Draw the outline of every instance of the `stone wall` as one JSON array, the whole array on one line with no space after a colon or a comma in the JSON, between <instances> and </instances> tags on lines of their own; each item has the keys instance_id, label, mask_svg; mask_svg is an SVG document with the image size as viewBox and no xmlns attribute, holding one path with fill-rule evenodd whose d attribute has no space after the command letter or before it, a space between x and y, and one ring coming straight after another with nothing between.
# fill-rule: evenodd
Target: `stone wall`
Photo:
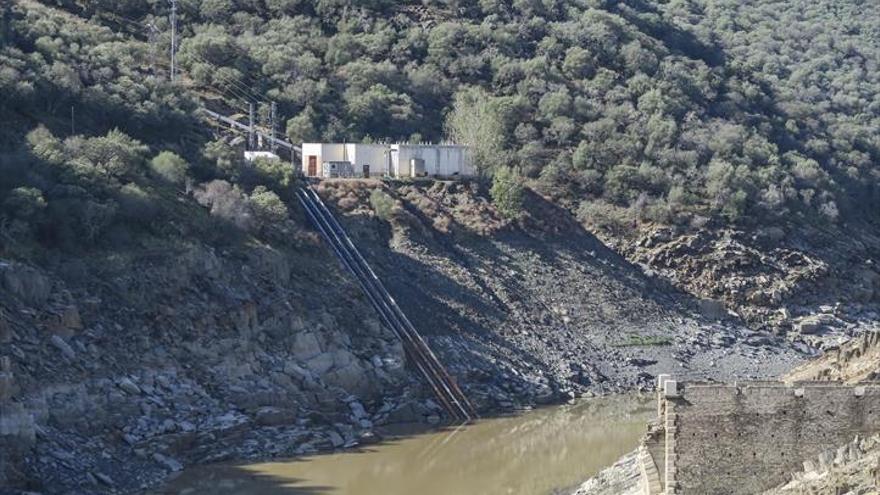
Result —
<instances>
[{"instance_id":1,"label":"stone wall","mask_svg":"<svg viewBox=\"0 0 880 495\"><path fill-rule=\"evenodd\" d=\"M666 476L664 482L667 494L697 495L710 494L755 494L788 481L792 473L801 469L803 461L817 456L829 448L845 444L857 436L867 436L880 431L880 385L851 386L831 383L800 383L789 385L777 382L755 382L730 385L714 384L677 384L677 389L660 400L665 402L661 407L666 432Z\"/></svg>"}]
</instances>

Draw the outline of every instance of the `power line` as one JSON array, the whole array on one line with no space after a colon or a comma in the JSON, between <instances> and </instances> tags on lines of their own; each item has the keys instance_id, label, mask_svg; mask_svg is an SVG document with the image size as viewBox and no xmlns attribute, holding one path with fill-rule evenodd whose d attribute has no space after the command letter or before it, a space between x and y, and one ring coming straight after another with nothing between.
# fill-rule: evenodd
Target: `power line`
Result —
<instances>
[{"instance_id":1,"label":"power line","mask_svg":"<svg viewBox=\"0 0 880 495\"><path fill-rule=\"evenodd\" d=\"M256 102L261 102L265 99L261 95L257 94L253 89L234 79L230 76L223 75L222 73L215 72L211 75L218 77L225 83L236 88L236 89L244 94L248 95L248 97ZM197 53L193 52L191 55L201 62L214 68L222 67L209 61Z\"/></svg>"},{"instance_id":2,"label":"power line","mask_svg":"<svg viewBox=\"0 0 880 495\"><path fill-rule=\"evenodd\" d=\"M232 108L244 112L249 110L242 105L233 103L243 99L247 100L247 98L243 98L240 94L233 93L230 88L225 89L218 86L206 83L201 84L204 88L212 90L232 101L226 101L226 104ZM165 68L169 70L170 66L169 61L159 60L157 62ZM177 68L178 74L186 75L187 71L179 67ZM191 79L195 79L192 74L188 74Z\"/></svg>"}]
</instances>

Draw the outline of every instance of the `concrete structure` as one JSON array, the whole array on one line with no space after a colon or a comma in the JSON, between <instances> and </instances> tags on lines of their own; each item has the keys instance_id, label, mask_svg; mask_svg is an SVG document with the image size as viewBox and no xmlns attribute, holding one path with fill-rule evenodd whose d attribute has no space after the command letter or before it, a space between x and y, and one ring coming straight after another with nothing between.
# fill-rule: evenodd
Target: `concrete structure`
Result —
<instances>
[{"instance_id":1,"label":"concrete structure","mask_svg":"<svg viewBox=\"0 0 880 495\"><path fill-rule=\"evenodd\" d=\"M412 165L412 160L423 160L424 171L427 176L435 176L448 177L457 175L466 176L473 176L475 172L466 146L449 144L431 145L394 144L390 146L391 164L391 175L398 177L410 177L414 175Z\"/></svg>"},{"instance_id":2,"label":"concrete structure","mask_svg":"<svg viewBox=\"0 0 880 495\"><path fill-rule=\"evenodd\" d=\"M640 449L640 463L643 491L646 495L671 494L692 495L719 494L735 495L760 493L788 481L792 473L801 470L803 461L817 456L831 448L847 444L858 436L864 437L880 432L880 383L853 385L825 382L805 382L789 384L778 382L752 382L730 384L677 382L666 374L658 377L658 420L652 423Z\"/></svg>"},{"instance_id":3,"label":"concrete structure","mask_svg":"<svg viewBox=\"0 0 880 495\"><path fill-rule=\"evenodd\" d=\"M323 163L344 161L351 162L355 177L377 177L388 176L405 178L414 176L413 167L414 162L424 167L424 175L445 177L474 175L475 171L471 163L467 146L448 144L380 144L357 143L302 143L302 174L309 177L317 177L322 175Z\"/></svg>"},{"instance_id":4,"label":"concrete structure","mask_svg":"<svg viewBox=\"0 0 880 495\"><path fill-rule=\"evenodd\" d=\"M280 160L280 157L276 154L272 152L266 151L244 151L244 157L246 161L251 162L258 158L263 158L267 159Z\"/></svg>"}]
</instances>

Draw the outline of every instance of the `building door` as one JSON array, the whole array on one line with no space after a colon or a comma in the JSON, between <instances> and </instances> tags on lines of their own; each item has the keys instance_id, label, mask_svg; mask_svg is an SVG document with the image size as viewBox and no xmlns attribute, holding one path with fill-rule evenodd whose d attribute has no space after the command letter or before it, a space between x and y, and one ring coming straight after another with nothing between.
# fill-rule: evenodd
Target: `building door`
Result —
<instances>
[{"instance_id":1,"label":"building door","mask_svg":"<svg viewBox=\"0 0 880 495\"><path fill-rule=\"evenodd\" d=\"M311 155L308 158L308 167L307 176L313 177L318 175L317 168L317 156Z\"/></svg>"},{"instance_id":2,"label":"building door","mask_svg":"<svg viewBox=\"0 0 880 495\"><path fill-rule=\"evenodd\" d=\"M370 168L369 164L364 164L363 167L363 177L365 178L369 178L370 176Z\"/></svg>"}]
</instances>

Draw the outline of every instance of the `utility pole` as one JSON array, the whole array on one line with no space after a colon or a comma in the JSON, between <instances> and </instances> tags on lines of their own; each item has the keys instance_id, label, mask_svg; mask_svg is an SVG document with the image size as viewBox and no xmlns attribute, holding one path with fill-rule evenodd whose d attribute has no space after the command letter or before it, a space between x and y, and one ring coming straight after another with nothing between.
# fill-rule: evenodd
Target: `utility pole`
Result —
<instances>
[{"instance_id":1,"label":"utility pole","mask_svg":"<svg viewBox=\"0 0 880 495\"><path fill-rule=\"evenodd\" d=\"M177 0L170 0L171 4L171 12L170 16L171 30L171 50L170 54L171 58L171 67L170 78L172 82L176 80L176 64L177 38Z\"/></svg>"},{"instance_id":2,"label":"utility pole","mask_svg":"<svg viewBox=\"0 0 880 495\"><path fill-rule=\"evenodd\" d=\"M71 136L75 135L75 108L72 104L70 108L71 124Z\"/></svg>"},{"instance_id":3,"label":"utility pole","mask_svg":"<svg viewBox=\"0 0 880 495\"><path fill-rule=\"evenodd\" d=\"M276 145L275 141L276 133L276 113L277 109L276 104L273 100L270 105L270 130L271 136L270 145L270 149L274 154L276 151Z\"/></svg>"},{"instance_id":4,"label":"utility pole","mask_svg":"<svg viewBox=\"0 0 880 495\"><path fill-rule=\"evenodd\" d=\"M249 115L248 138L248 149L251 151L255 150L255 106L253 102L249 102Z\"/></svg>"}]
</instances>

